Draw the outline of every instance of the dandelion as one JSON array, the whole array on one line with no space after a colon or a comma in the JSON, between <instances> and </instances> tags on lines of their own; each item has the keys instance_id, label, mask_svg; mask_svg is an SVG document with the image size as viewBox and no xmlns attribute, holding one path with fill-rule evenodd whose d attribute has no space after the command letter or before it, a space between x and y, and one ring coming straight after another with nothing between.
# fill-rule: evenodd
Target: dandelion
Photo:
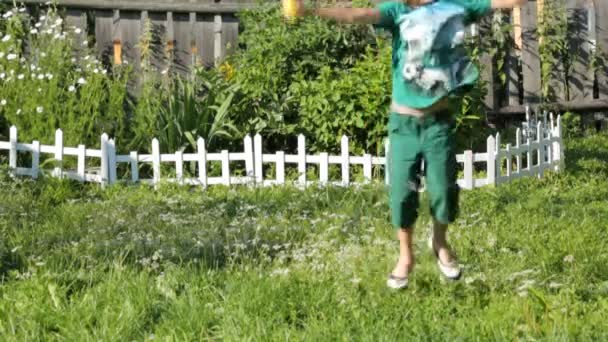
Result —
<instances>
[{"instance_id":1,"label":"dandelion","mask_svg":"<svg viewBox=\"0 0 608 342\"><path fill-rule=\"evenodd\" d=\"M41 114L42 112L43 114L44 108L42 106L38 106L36 109L37 113Z\"/></svg>"},{"instance_id":2,"label":"dandelion","mask_svg":"<svg viewBox=\"0 0 608 342\"><path fill-rule=\"evenodd\" d=\"M5 79L6 78L6 74L4 73L0 73L0 79Z\"/></svg>"},{"instance_id":3,"label":"dandelion","mask_svg":"<svg viewBox=\"0 0 608 342\"><path fill-rule=\"evenodd\" d=\"M23 80L24 78L24 74L19 74L17 77L18 80Z\"/></svg>"},{"instance_id":4,"label":"dandelion","mask_svg":"<svg viewBox=\"0 0 608 342\"><path fill-rule=\"evenodd\" d=\"M0 104L1 106L5 106L7 104L7 100L6 99L2 99L1 101L0 99Z\"/></svg>"},{"instance_id":5,"label":"dandelion","mask_svg":"<svg viewBox=\"0 0 608 342\"><path fill-rule=\"evenodd\" d=\"M6 42L10 41L11 37L12 36L8 34L6 35L2 38L2 42Z\"/></svg>"},{"instance_id":6,"label":"dandelion","mask_svg":"<svg viewBox=\"0 0 608 342\"><path fill-rule=\"evenodd\" d=\"M39 74L37 78L39 79L37 80L43 80L45 76L43 74Z\"/></svg>"},{"instance_id":7,"label":"dandelion","mask_svg":"<svg viewBox=\"0 0 608 342\"><path fill-rule=\"evenodd\" d=\"M99 70L100 69L96 68L92 71L96 74L100 73L99 72Z\"/></svg>"},{"instance_id":8,"label":"dandelion","mask_svg":"<svg viewBox=\"0 0 608 342\"><path fill-rule=\"evenodd\" d=\"M87 83L85 79L81 77L81 78L78 79L77 83L83 85Z\"/></svg>"},{"instance_id":9,"label":"dandelion","mask_svg":"<svg viewBox=\"0 0 608 342\"><path fill-rule=\"evenodd\" d=\"M70 87L69 85L68 91L70 92L74 92L76 90L75 86L71 85Z\"/></svg>"},{"instance_id":10,"label":"dandelion","mask_svg":"<svg viewBox=\"0 0 608 342\"><path fill-rule=\"evenodd\" d=\"M18 56L15 54L12 53L7 55L7 60L15 60Z\"/></svg>"}]
</instances>

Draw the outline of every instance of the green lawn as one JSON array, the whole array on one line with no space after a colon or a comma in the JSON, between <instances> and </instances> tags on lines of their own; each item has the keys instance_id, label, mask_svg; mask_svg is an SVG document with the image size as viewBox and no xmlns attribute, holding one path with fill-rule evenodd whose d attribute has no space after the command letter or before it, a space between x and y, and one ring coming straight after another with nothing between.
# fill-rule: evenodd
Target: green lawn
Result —
<instances>
[{"instance_id":1,"label":"green lawn","mask_svg":"<svg viewBox=\"0 0 608 342\"><path fill-rule=\"evenodd\" d=\"M528 179L494 189L486 188L463 193L461 216L450 235L466 271L461 282L447 283L441 279L424 240L429 211L425 208L418 234L418 265L407 291L393 292L385 287L385 278L396 260L397 248L389 223L386 190L380 185L348 190L336 188L301 191L289 188L200 190L167 186L157 192L146 187L118 187L103 191L94 185L82 186L50 179L37 182L11 179L2 173L0 192L0 341L62 340L67 341L221 340L402 341L485 341L492 340L608 341L608 136L594 136L570 141L567 151L567 172L540 180Z\"/></svg>"}]
</instances>

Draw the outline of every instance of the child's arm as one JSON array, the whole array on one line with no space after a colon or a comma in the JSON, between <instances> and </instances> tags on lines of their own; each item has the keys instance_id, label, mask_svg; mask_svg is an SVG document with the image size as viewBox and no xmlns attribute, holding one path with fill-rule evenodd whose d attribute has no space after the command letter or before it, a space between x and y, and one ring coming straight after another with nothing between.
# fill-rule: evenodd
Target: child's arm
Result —
<instances>
[{"instance_id":1,"label":"child's arm","mask_svg":"<svg viewBox=\"0 0 608 342\"><path fill-rule=\"evenodd\" d=\"M375 8L344 8L340 7L328 8L324 8L306 9L303 0L296 0L296 10L297 16L316 16L342 23L355 24L375 24L381 21L381 14L379 10Z\"/></svg>"},{"instance_id":2,"label":"child's arm","mask_svg":"<svg viewBox=\"0 0 608 342\"><path fill-rule=\"evenodd\" d=\"M492 8L497 9L508 9L524 5L529 1L527 0L492 0L491 3Z\"/></svg>"}]
</instances>

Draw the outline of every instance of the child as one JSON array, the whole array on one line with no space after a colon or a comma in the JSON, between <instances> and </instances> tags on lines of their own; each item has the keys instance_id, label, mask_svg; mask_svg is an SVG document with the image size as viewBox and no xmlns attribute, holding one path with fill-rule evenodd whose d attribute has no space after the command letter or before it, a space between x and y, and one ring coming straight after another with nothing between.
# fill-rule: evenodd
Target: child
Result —
<instances>
[{"instance_id":1,"label":"child","mask_svg":"<svg viewBox=\"0 0 608 342\"><path fill-rule=\"evenodd\" d=\"M528 0L411 0L384 2L373 8L324 8L306 9L302 0L296 0L296 16L313 15L343 23L371 24L391 32L393 52L392 102L388 126L391 149L389 158L390 176L390 204L392 220L400 245L400 258L387 280L389 288L400 289L408 286L408 276L414 268L414 255L412 249L412 237L418 209L418 175L424 159L426 182L433 220L432 248L437 258L438 268L446 278L456 280L461 277L461 269L446 240L447 225L455 220L457 214L459 189L456 180L456 164L453 133L454 120L448 99L453 95L457 95L476 82L480 73L468 58L463 44L465 27L497 8L510 8L525 4Z\"/></svg>"}]
</instances>

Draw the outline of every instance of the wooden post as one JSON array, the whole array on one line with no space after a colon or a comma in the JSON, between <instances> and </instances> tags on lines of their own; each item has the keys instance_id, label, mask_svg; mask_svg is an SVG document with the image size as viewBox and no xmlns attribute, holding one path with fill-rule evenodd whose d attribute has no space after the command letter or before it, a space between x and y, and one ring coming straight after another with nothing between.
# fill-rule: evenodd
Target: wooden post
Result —
<instances>
[{"instance_id":1,"label":"wooden post","mask_svg":"<svg viewBox=\"0 0 608 342\"><path fill-rule=\"evenodd\" d=\"M85 172L86 168L86 146L82 144L78 146L78 151L77 155L78 160L77 165L77 172L79 179L81 182L85 182L86 180Z\"/></svg>"},{"instance_id":2,"label":"wooden post","mask_svg":"<svg viewBox=\"0 0 608 342\"><path fill-rule=\"evenodd\" d=\"M33 179L37 179L39 175L40 166L40 149L41 149L39 141L33 141L32 164L32 177Z\"/></svg>"},{"instance_id":3,"label":"wooden post","mask_svg":"<svg viewBox=\"0 0 608 342\"><path fill-rule=\"evenodd\" d=\"M101 183L103 189L107 185L109 176L108 175L108 136L105 132L101 137Z\"/></svg>"},{"instance_id":4,"label":"wooden post","mask_svg":"<svg viewBox=\"0 0 608 342\"><path fill-rule=\"evenodd\" d=\"M301 134L298 137L298 166L299 180L299 184L305 187L307 182L306 179L306 155L305 136Z\"/></svg>"},{"instance_id":5,"label":"wooden post","mask_svg":"<svg viewBox=\"0 0 608 342\"><path fill-rule=\"evenodd\" d=\"M489 136L487 140L487 149L486 147L487 154L487 181L488 185L492 186L496 186L496 141L493 136Z\"/></svg>"},{"instance_id":6,"label":"wooden post","mask_svg":"<svg viewBox=\"0 0 608 342\"><path fill-rule=\"evenodd\" d=\"M18 134L16 126L11 126L10 129L9 141L10 143L9 162L9 166L13 172L16 170L17 166L17 148Z\"/></svg>"},{"instance_id":7,"label":"wooden post","mask_svg":"<svg viewBox=\"0 0 608 342\"><path fill-rule=\"evenodd\" d=\"M254 138L254 146L253 150L254 154L254 169L255 182L260 185L262 185L264 180L263 169L263 149L262 138L260 134L256 134Z\"/></svg>"},{"instance_id":8,"label":"wooden post","mask_svg":"<svg viewBox=\"0 0 608 342\"><path fill-rule=\"evenodd\" d=\"M176 166L176 179L178 184L182 185L184 184L183 173L183 151L177 151L175 152Z\"/></svg>"},{"instance_id":9,"label":"wooden post","mask_svg":"<svg viewBox=\"0 0 608 342\"><path fill-rule=\"evenodd\" d=\"M222 15L217 13L214 17L214 62L217 67L220 63L223 55L222 46Z\"/></svg>"},{"instance_id":10,"label":"wooden post","mask_svg":"<svg viewBox=\"0 0 608 342\"><path fill-rule=\"evenodd\" d=\"M283 151L280 151L276 152L276 182L279 184L284 184L285 182L285 154Z\"/></svg>"},{"instance_id":11,"label":"wooden post","mask_svg":"<svg viewBox=\"0 0 608 342\"><path fill-rule=\"evenodd\" d=\"M158 189L161 179L161 158L159 142L157 138L152 139L152 148L153 170L153 182L155 189Z\"/></svg>"},{"instance_id":12,"label":"wooden post","mask_svg":"<svg viewBox=\"0 0 608 342\"><path fill-rule=\"evenodd\" d=\"M229 161L230 163L229 156L229 152L226 150L222 150L221 153L222 178L222 184L229 186L231 185L230 168Z\"/></svg>"},{"instance_id":13,"label":"wooden post","mask_svg":"<svg viewBox=\"0 0 608 342\"><path fill-rule=\"evenodd\" d=\"M468 150L464 152L464 188L469 190L474 188L473 167L473 152L470 150Z\"/></svg>"},{"instance_id":14,"label":"wooden post","mask_svg":"<svg viewBox=\"0 0 608 342\"><path fill-rule=\"evenodd\" d=\"M117 180L117 172L116 151L115 142L112 138L108 142L108 154L109 176L109 184L114 184Z\"/></svg>"},{"instance_id":15,"label":"wooden post","mask_svg":"<svg viewBox=\"0 0 608 342\"><path fill-rule=\"evenodd\" d=\"M347 136L343 135L341 139L341 153L342 163L341 167L342 171L342 184L347 186L350 182L350 159L349 144L349 140Z\"/></svg>"},{"instance_id":16,"label":"wooden post","mask_svg":"<svg viewBox=\"0 0 608 342\"><path fill-rule=\"evenodd\" d=\"M319 175L320 183L324 185L327 184L329 179L328 175L329 161L329 157L328 153L323 152L325 153L320 153Z\"/></svg>"},{"instance_id":17,"label":"wooden post","mask_svg":"<svg viewBox=\"0 0 608 342\"><path fill-rule=\"evenodd\" d=\"M53 176L60 178L63 176L62 166L63 168L63 133L61 129L57 129L55 136L55 148L54 157L56 165L54 169Z\"/></svg>"},{"instance_id":18,"label":"wooden post","mask_svg":"<svg viewBox=\"0 0 608 342\"><path fill-rule=\"evenodd\" d=\"M521 30L520 9L516 8L511 12L510 16L504 16L503 20L512 24L513 30L510 37L509 46L505 61L506 85L506 104L510 106L515 106L520 105L520 90L519 86L520 78L519 72L521 51Z\"/></svg>"},{"instance_id":19,"label":"wooden post","mask_svg":"<svg viewBox=\"0 0 608 342\"><path fill-rule=\"evenodd\" d=\"M131 178L132 182L136 183L139 179L139 172L138 163L139 161L138 152L134 151L130 153Z\"/></svg>"},{"instance_id":20,"label":"wooden post","mask_svg":"<svg viewBox=\"0 0 608 342\"><path fill-rule=\"evenodd\" d=\"M254 183L256 180L255 164L254 160L255 156L254 155L253 140L249 134L244 138L244 144L245 164L247 183Z\"/></svg>"},{"instance_id":21,"label":"wooden post","mask_svg":"<svg viewBox=\"0 0 608 342\"><path fill-rule=\"evenodd\" d=\"M372 181L372 158L371 154L366 154L364 155L363 164L363 172L364 178L366 183L371 183Z\"/></svg>"},{"instance_id":22,"label":"wooden post","mask_svg":"<svg viewBox=\"0 0 608 342\"><path fill-rule=\"evenodd\" d=\"M203 188L206 188L208 184L207 175L207 155L205 141L204 139L199 137L197 141L197 156L199 176L199 180Z\"/></svg>"}]
</instances>

